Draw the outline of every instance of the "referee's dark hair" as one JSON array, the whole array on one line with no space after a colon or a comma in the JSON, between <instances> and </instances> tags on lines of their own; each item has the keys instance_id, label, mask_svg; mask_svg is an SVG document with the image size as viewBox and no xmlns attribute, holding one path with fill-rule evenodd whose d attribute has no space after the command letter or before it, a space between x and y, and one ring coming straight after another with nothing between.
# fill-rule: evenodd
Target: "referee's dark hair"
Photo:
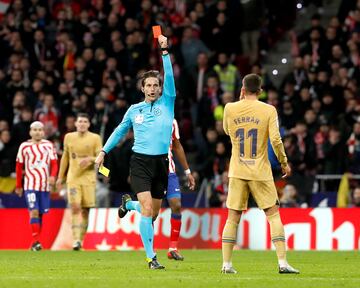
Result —
<instances>
[{"instance_id":1,"label":"referee's dark hair","mask_svg":"<svg viewBox=\"0 0 360 288\"><path fill-rule=\"evenodd\" d=\"M157 78L159 82L159 85L162 86L162 81L160 72L156 70L149 70L151 71L144 72L141 76L140 78L142 87L146 86L145 85L145 80L148 78Z\"/></svg>"},{"instance_id":2,"label":"referee's dark hair","mask_svg":"<svg viewBox=\"0 0 360 288\"><path fill-rule=\"evenodd\" d=\"M260 94L262 90L261 88L262 82L261 78L259 75L255 74L249 74L245 76L243 80L243 84L246 91L247 92L253 94Z\"/></svg>"},{"instance_id":3,"label":"referee's dark hair","mask_svg":"<svg viewBox=\"0 0 360 288\"><path fill-rule=\"evenodd\" d=\"M81 113L77 113L76 118L77 121L78 119L79 118L87 118L90 123L91 121L90 117L88 113L80 112Z\"/></svg>"}]
</instances>

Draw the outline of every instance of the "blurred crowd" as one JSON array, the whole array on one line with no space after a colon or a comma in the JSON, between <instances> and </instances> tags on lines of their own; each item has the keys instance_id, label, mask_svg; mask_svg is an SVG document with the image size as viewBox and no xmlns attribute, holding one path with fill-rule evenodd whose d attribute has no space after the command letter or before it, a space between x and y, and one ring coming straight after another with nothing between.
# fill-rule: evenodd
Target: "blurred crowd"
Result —
<instances>
[{"instance_id":1,"label":"blurred crowd","mask_svg":"<svg viewBox=\"0 0 360 288\"><path fill-rule=\"evenodd\" d=\"M224 104L238 100L242 75L251 72L261 75L265 84L261 100L277 107L286 149L294 174L290 181L297 191L297 203L308 202L316 174L340 174L345 172L360 173L360 111L358 82L360 78L360 1L342 1L339 11L325 26L321 25L321 14L315 14L311 19L311 27L298 35L290 30L296 18L296 1L277 0L251 0L247 1L229 0L72 0L57 1L33 0L14 0L3 17L0 28L0 177L9 177L15 170L15 159L18 146L27 139L30 122L38 119L45 124L47 138L56 143L60 156L64 134L74 130L76 112L88 112L92 118L92 131L100 134L104 141L118 124L129 106L142 100L138 82L139 74L150 69L161 70L160 54L151 32L152 25L161 25L165 36L169 37L177 92L175 116L179 123L181 140L199 184L207 178L213 187L212 199L215 207L223 204L227 190L227 171L231 149L228 137L223 133L222 122ZM292 43L293 69L286 75L280 87L275 87L261 65L268 52L278 39L289 33ZM116 173L108 185L112 195L130 190L128 182L129 169L128 162L134 136L130 133L108 157L109 168ZM323 13L322 1L304 1L317 3L319 12ZM330 183L328 189L334 189Z\"/></svg>"},{"instance_id":2,"label":"blurred crowd","mask_svg":"<svg viewBox=\"0 0 360 288\"><path fill-rule=\"evenodd\" d=\"M338 15L334 15L326 25L322 25L321 19L324 8L321 1L310 1L318 7L318 12L311 17L310 27L298 33L290 30L289 35L292 44L291 51L293 59L293 68L284 78L279 88L274 87L268 79L266 72L259 66L254 65L252 71L258 73L263 76L265 87L263 98L266 102L277 107L285 149L293 170L293 175L282 190L280 201L284 207L294 207L310 205L314 187L315 175L320 174L340 175L346 172L359 175L360 169L360 96L359 84L360 74L360 1L342 1L339 8ZM339 181L327 181L325 187L326 191L337 191ZM216 199L221 199L223 189L215 189ZM274 168L274 175L278 175L275 163ZM354 203L358 202L354 196Z\"/></svg>"}]
</instances>

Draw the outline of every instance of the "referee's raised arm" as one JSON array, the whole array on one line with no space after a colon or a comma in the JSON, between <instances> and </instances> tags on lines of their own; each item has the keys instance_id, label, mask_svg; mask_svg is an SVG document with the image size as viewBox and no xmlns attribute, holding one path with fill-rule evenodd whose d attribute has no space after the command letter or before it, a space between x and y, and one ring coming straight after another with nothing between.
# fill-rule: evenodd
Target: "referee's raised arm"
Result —
<instances>
[{"instance_id":1,"label":"referee's raised arm","mask_svg":"<svg viewBox=\"0 0 360 288\"><path fill-rule=\"evenodd\" d=\"M159 44L162 51L163 68L164 72L164 73L163 96L168 97L176 97L175 83L174 78L173 71L170 54L169 55L168 48L169 50L167 39L164 35L160 35L158 39Z\"/></svg>"}]
</instances>

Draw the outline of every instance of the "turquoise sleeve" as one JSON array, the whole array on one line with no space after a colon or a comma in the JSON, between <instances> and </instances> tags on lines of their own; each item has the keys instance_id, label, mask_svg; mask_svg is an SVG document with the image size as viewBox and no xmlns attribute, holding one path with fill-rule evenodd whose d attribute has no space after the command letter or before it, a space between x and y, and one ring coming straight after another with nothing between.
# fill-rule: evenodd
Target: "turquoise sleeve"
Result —
<instances>
[{"instance_id":1,"label":"turquoise sleeve","mask_svg":"<svg viewBox=\"0 0 360 288\"><path fill-rule=\"evenodd\" d=\"M127 134L129 130L132 126L131 117L130 118L131 107L130 107L125 114L122 121L113 132L110 136L108 140L106 142L103 148L103 150L106 154L110 152L122 139Z\"/></svg>"},{"instance_id":2,"label":"turquoise sleeve","mask_svg":"<svg viewBox=\"0 0 360 288\"><path fill-rule=\"evenodd\" d=\"M176 97L176 94L174 77L171 60L169 54L167 54L162 56L163 61L164 77L164 81L163 90L164 88L163 95L166 97Z\"/></svg>"}]
</instances>

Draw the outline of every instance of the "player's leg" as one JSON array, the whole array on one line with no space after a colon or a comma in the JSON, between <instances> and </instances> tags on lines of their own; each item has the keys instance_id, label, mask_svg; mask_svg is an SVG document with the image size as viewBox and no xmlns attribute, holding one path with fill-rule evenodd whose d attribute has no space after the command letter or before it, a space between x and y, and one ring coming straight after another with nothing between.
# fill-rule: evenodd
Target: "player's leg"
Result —
<instances>
[{"instance_id":1,"label":"player's leg","mask_svg":"<svg viewBox=\"0 0 360 288\"><path fill-rule=\"evenodd\" d=\"M179 181L177 175L174 173L169 173L168 180L167 195L166 195L171 211L171 217L170 221L171 225L170 239L168 255L168 258L171 259L183 261L184 257L179 253L178 248L178 244L181 227L181 195Z\"/></svg>"},{"instance_id":2,"label":"player's leg","mask_svg":"<svg viewBox=\"0 0 360 288\"><path fill-rule=\"evenodd\" d=\"M222 273L229 274L233 274L238 272L233 268L232 263L233 248L236 243L237 231L242 212L237 210L228 209L228 215L226 223L223 230L222 239L222 252L223 258Z\"/></svg>"},{"instance_id":3,"label":"player's leg","mask_svg":"<svg viewBox=\"0 0 360 288\"><path fill-rule=\"evenodd\" d=\"M83 243L84 237L87 231L90 208L86 208L84 207L82 208L81 209L82 222L81 224L80 239L81 243Z\"/></svg>"},{"instance_id":4,"label":"player's leg","mask_svg":"<svg viewBox=\"0 0 360 288\"><path fill-rule=\"evenodd\" d=\"M40 241L40 236L41 228L39 215L39 211L37 210L33 210L31 211L30 212L30 221L32 233L32 243L31 250L34 251L40 251L42 248Z\"/></svg>"},{"instance_id":5,"label":"player's leg","mask_svg":"<svg viewBox=\"0 0 360 288\"><path fill-rule=\"evenodd\" d=\"M139 201L134 201L132 200L130 195L129 194L125 194L122 196L122 200L121 204L118 209L118 214L119 218L123 218L127 213L129 211L134 210L140 213L141 213L141 207Z\"/></svg>"},{"instance_id":6,"label":"player's leg","mask_svg":"<svg viewBox=\"0 0 360 288\"><path fill-rule=\"evenodd\" d=\"M34 251L38 251L42 249L40 242L39 243L40 237L40 232L41 226L40 228L39 207L39 203L38 194L36 191L30 190L26 190L25 193L25 197L28 209L29 209L30 217L30 223L32 234L32 241L31 250Z\"/></svg>"},{"instance_id":7,"label":"player's leg","mask_svg":"<svg viewBox=\"0 0 360 288\"><path fill-rule=\"evenodd\" d=\"M133 191L137 196L140 205L141 217L139 226L140 234L145 250L148 264L150 269L162 269L165 268L157 262L156 255L153 249L154 232L152 222L153 208L151 190L152 183L156 170L156 159L145 155L134 153L130 160L130 177L131 187Z\"/></svg>"},{"instance_id":8,"label":"player's leg","mask_svg":"<svg viewBox=\"0 0 360 288\"><path fill-rule=\"evenodd\" d=\"M139 228L141 237L145 250L148 261L150 262L156 255L153 249L154 232L152 223L153 215L153 206L152 199L150 191L146 191L137 193L137 197L139 201L141 209L140 230Z\"/></svg>"},{"instance_id":9,"label":"player's leg","mask_svg":"<svg viewBox=\"0 0 360 288\"><path fill-rule=\"evenodd\" d=\"M153 248L154 236L154 228L153 224L156 220L160 210L162 202L162 199L153 198L152 196L152 217L151 221L152 235L152 240L153 238L152 244L152 248ZM154 250L154 248L153 250L155 255L153 258L147 258L147 259L149 266L150 269L164 269L165 267L158 262L156 254ZM139 201L141 200L138 197Z\"/></svg>"},{"instance_id":10,"label":"player's leg","mask_svg":"<svg viewBox=\"0 0 360 288\"><path fill-rule=\"evenodd\" d=\"M247 209L247 205L249 194L248 184L247 183L248 181L235 178L229 178L229 188L227 200L226 205L228 209L228 217L225 225L223 230L222 239L222 244L223 264L221 272L226 273L232 274L237 272L232 266L232 262L233 248L236 243L237 231L238 225L241 217L242 211Z\"/></svg>"},{"instance_id":11,"label":"player's leg","mask_svg":"<svg viewBox=\"0 0 360 288\"><path fill-rule=\"evenodd\" d=\"M161 206L162 200L165 196L168 180L168 163L167 156L152 159L152 165L153 177L151 180L151 187L150 192L151 190L152 206L152 219L151 224L155 221L159 213ZM153 260L148 259L149 263L149 269L164 269L165 267L158 262L156 255L151 259ZM141 205L141 201L138 196L138 198ZM151 226L153 230L153 225L151 225Z\"/></svg>"},{"instance_id":12,"label":"player's leg","mask_svg":"<svg viewBox=\"0 0 360 288\"><path fill-rule=\"evenodd\" d=\"M153 213L152 216L153 222L155 222L158 216L159 212L161 208L162 203L162 199L158 199L152 198Z\"/></svg>"},{"instance_id":13,"label":"player's leg","mask_svg":"<svg viewBox=\"0 0 360 288\"><path fill-rule=\"evenodd\" d=\"M68 201L70 205L71 212L72 218L72 225L73 247L73 251L77 251L81 249L81 241L80 239L81 231L81 187L78 185L70 184L68 183L67 191L68 197Z\"/></svg>"},{"instance_id":14,"label":"player's leg","mask_svg":"<svg viewBox=\"0 0 360 288\"><path fill-rule=\"evenodd\" d=\"M95 207L96 195L95 191L96 189L95 183L94 185L82 185L80 186L81 192L81 217L80 232L80 236L79 240L81 245L79 249L84 245L82 245L83 243L84 237L87 231L90 208L91 208Z\"/></svg>"},{"instance_id":15,"label":"player's leg","mask_svg":"<svg viewBox=\"0 0 360 288\"><path fill-rule=\"evenodd\" d=\"M279 273L284 274L298 274L299 270L295 269L289 265L286 259L286 242L284 228L281 219L279 211L279 207L277 204L273 206L264 210L270 226L270 232L272 241L275 247L279 265Z\"/></svg>"},{"instance_id":16,"label":"player's leg","mask_svg":"<svg viewBox=\"0 0 360 288\"><path fill-rule=\"evenodd\" d=\"M36 192L36 193L38 201L38 208L39 217L38 215L40 228L39 230L39 234L41 234L43 221L43 215L49 212L50 208L50 192L42 191L40 191Z\"/></svg>"},{"instance_id":17,"label":"player's leg","mask_svg":"<svg viewBox=\"0 0 360 288\"><path fill-rule=\"evenodd\" d=\"M259 208L264 210L266 216L269 223L270 229L271 239L275 247L278 260L279 268L279 273L299 273L299 271L293 268L287 263L286 256L286 242L284 228L280 217L279 208L279 202L275 185L273 181L250 181L250 187L255 200Z\"/></svg>"}]
</instances>

